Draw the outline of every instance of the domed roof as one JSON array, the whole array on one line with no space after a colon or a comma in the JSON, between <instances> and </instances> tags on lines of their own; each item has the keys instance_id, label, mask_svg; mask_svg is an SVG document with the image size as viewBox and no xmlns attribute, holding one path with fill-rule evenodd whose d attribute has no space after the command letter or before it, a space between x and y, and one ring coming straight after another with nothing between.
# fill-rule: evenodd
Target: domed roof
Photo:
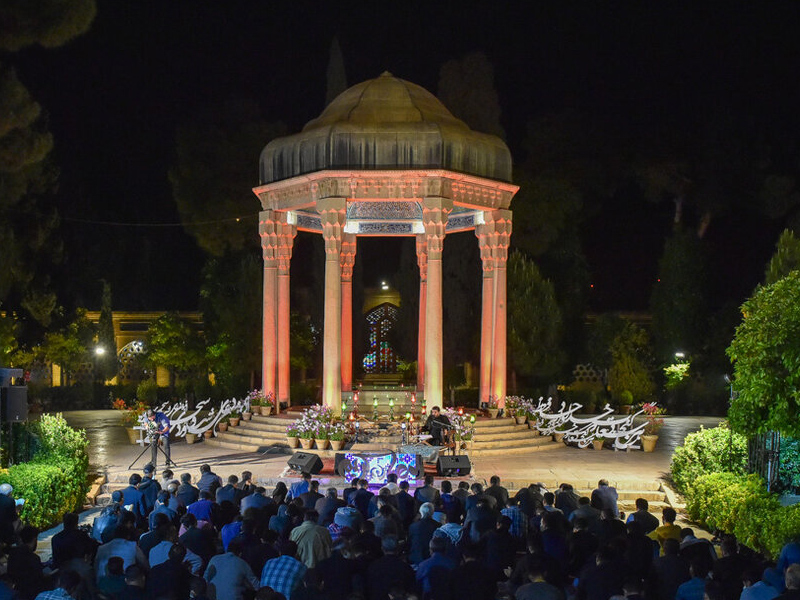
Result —
<instances>
[{"instance_id":1,"label":"domed roof","mask_svg":"<svg viewBox=\"0 0 800 600\"><path fill-rule=\"evenodd\" d=\"M502 181L510 181L512 168L510 153L505 143L496 136L472 131L466 124L454 117L434 95L419 86L385 72L379 77L353 86L334 99L319 117L306 124L301 133L272 140L262 151L260 161L260 180L265 184L321 170L362 169L444 169Z\"/></svg>"}]
</instances>

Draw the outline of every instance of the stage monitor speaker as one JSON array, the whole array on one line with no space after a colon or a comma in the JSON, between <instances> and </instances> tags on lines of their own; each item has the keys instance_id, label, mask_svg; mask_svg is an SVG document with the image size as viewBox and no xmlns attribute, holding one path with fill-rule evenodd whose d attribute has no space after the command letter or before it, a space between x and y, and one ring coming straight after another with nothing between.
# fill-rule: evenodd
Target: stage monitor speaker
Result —
<instances>
[{"instance_id":1,"label":"stage monitor speaker","mask_svg":"<svg viewBox=\"0 0 800 600\"><path fill-rule=\"evenodd\" d=\"M446 456L440 455L437 461L437 473L442 476L455 477L467 476L471 471L471 464L468 455Z\"/></svg>"},{"instance_id":2,"label":"stage monitor speaker","mask_svg":"<svg viewBox=\"0 0 800 600\"><path fill-rule=\"evenodd\" d=\"M0 421L7 423L20 422L28 421L27 386L11 386L0 389Z\"/></svg>"},{"instance_id":3,"label":"stage monitor speaker","mask_svg":"<svg viewBox=\"0 0 800 600\"><path fill-rule=\"evenodd\" d=\"M323 463L321 459L317 454L304 452L297 452L288 460L288 466L296 471L305 472L312 474L317 474L323 469Z\"/></svg>"}]
</instances>

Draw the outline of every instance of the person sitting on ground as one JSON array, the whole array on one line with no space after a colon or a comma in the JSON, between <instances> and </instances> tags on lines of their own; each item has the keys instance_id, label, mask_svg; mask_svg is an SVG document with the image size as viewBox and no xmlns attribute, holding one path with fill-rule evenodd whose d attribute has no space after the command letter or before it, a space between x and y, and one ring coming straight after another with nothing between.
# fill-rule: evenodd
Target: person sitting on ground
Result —
<instances>
[{"instance_id":1,"label":"person sitting on ground","mask_svg":"<svg viewBox=\"0 0 800 600\"><path fill-rule=\"evenodd\" d=\"M307 510L314 509L317 501L325 496L319 492L320 481L316 480L312 480L309 486L309 490L298 497L303 502L303 508Z\"/></svg>"},{"instance_id":2,"label":"person sitting on ground","mask_svg":"<svg viewBox=\"0 0 800 600\"><path fill-rule=\"evenodd\" d=\"M429 557L417 565L416 578L424 598L437 598L444 597L448 591L450 574L458 565L446 555L447 543L442 537L432 537L429 543Z\"/></svg>"},{"instance_id":3,"label":"person sitting on ground","mask_svg":"<svg viewBox=\"0 0 800 600\"><path fill-rule=\"evenodd\" d=\"M597 552L595 564L586 566L579 576L575 599L580 600L606 600L612 596L621 594L625 575L625 571L612 548L608 546L601 546Z\"/></svg>"},{"instance_id":4,"label":"person sitting on ground","mask_svg":"<svg viewBox=\"0 0 800 600\"><path fill-rule=\"evenodd\" d=\"M195 516L198 522L198 527L202 528L207 524L215 522L215 513L220 509L213 501L211 492L205 490L201 490L199 500L187 506L187 513Z\"/></svg>"},{"instance_id":5,"label":"person sitting on ground","mask_svg":"<svg viewBox=\"0 0 800 600\"><path fill-rule=\"evenodd\" d=\"M678 515L673 507L665 507L662 512L662 525L651 532L650 537L656 540L663 548L664 540L669 539L676 539L680 544L681 538L681 528L674 523Z\"/></svg>"},{"instance_id":6,"label":"person sitting on ground","mask_svg":"<svg viewBox=\"0 0 800 600\"><path fill-rule=\"evenodd\" d=\"M356 508L361 514L365 520L368 518L368 510L370 501L374 495L368 488L368 481L365 479L359 479L359 490L350 496L349 505Z\"/></svg>"},{"instance_id":7,"label":"person sitting on ground","mask_svg":"<svg viewBox=\"0 0 800 600\"><path fill-rule=\"evenodd\" d=\"M7 562L7 573L19 595L24 600L32 599L40 592L46 589L50 581L45 575L44 566L36 552L39 530L32 526L26 525L19 532L19 543L9 550Z\"/></svg>"},{"instance_id":8,"label":"person sitting on ground","mask_svg":"<svg viewBox=\"0 0 800 600\"><path fill-rule=\"evenodd\" d=\"M575 492L573 486L568 483L561 483L558 490L555 493L555 500L554 507L562 511L568 519L571 513L579 507L579 501L580 497Z\"/></svg>"},{"instance_id":9,"label":"person sitting on ground","mask_svg":"<svg viewBox=\"0 0 800 600\"><path fill-rule=\"evenodd\" d=\"M186 547L179 543L171 543L165 560L157 564L151 563L151 570L147 578L146 588L149 598L170 598L174 600L182 600L187 598L192 574L185 564L187 553Z\"/></svg>"},{"instance_id":10,"label":"person sitting on ground","mask_svg":"<svg viewBox=\"0 0 800 600\"><path fill-rule=\"evenodd\" d=\"M779 595L779 591L762 580L760 570L754 566L749 566L742 572L741 579L744 588L739 596L740 600L771 600L775 598Z\"/></svg>"},{"instance_id":11,"label":"person sitting on ground","mask_svg":"<svg viewBox=\"0 0 800 600\"><path fill-rule=\"evenodd\" d=\"M473 508L469 508L463 524L464 535L470 539L472 543L478 544L483 534L495 528L496 524L496 517L494 512L490 509L488 501L482 497Z\"/></svg>"},{"instance_id":12,"label":"person sitting on ground","mask_svg":"<svg viewBox=\"0 0 800 600\"><path fill-rule=\"evenodd\" d=\"M216 552L216 547L215 538L212 530L204 528L199 528L197 519L192 513L188 513L181 518L181 530L184 532L179 535L179 542L185 546L187 550L200 557L205 565Z\"/></svg>"},{"instance_id":13,"label":"person sitting on ground","mask_svg":"<svg viewBox=\"0 0 800 600\"><path fill-rule=\"evenodd\" d=\"M96 552L95 561L95 572L98 580L105 572L106 565L110 556L118 556L123 558L125 568L135 565L139 565L145 570L149 568L147 556L137 544L136 535L132 520L134 516L125 514L122 522L115 531L114 538L110 541L101 545Z\"/></svg>"},{"instance_id":14,"label":"person sitting on ground","mask_svg":"<svg viewBox=\"0 0 800 600\"><path fill-rule=\"evenodd\" d=\"M176 493L178 499L182 506L187 507L199 499L199 489L191 484L192 479L190 473L183 473L181 476L181 482Z\"/></svg>"},{"instance_id":15,"label":"person sitting on ground","mask_svg":"<svg viewBox=\"0 0 800 600\"><path fill-rule=\"evenodd\" d=\"M543 562L537 560L529 562L527 570L527 582L516 589L515 596L515 600L563 600L564 596L561 590L545 580L545 570Z\"/></svg>"},{"instance_id":16,"label":"person sitting on ground","mask_svg":"<svg viewBox=\"0 0 800 600\"><path fill-rule=\"evenodd\" d=\"M98 579L97 586L97 591L107 598L116 598L126 585L125 580L125 572L123 558L116 556L109 557L106 567L106 573Z\"/></svg>"},{"instance_id":17,"label":"person sitting on ground","mask_svg":"<svg viewBox=\"0 0 800 600\"><path fill-rule=\"evenodd\" d=\"M141 502L142 504L142 512L145 517L154 509L158 495L161 490L160 484L153 478L155 474L155 466L151 463L147 463L143 469L143 476L139 484L138 489L142 496Z\"/></svg>"},{"instance_id":18,"label":"person sitting on ground","mask_svg":"<svg viewBox=\"0 0 800 600\"><path fill-rule=\"evenodd\" d=\"M415 490L414 495L415 500L418 506L424 503L428 502L434 505L434 507L438 507L441 502L440 494L439 490L434 487L434 475L427 474L424 478L424 484Z\"/></svg>"},{"instance_id":19,"label":"person sitting on ground","mask_svg":"<svg viewBox=\"0 0 800 600\"><path fill-rule=\"evenodd\" d=\"M705 561L699 560L690 563L690 572L691 578L686 582L680 585L677 590L675 596L675 600L703 600L708 572Z\"/></svg>"},{"instance_id":20,"label":"person sitting on ground","mask_svg":"<svg viewBox=\"0 0 800 600\"><path fill-rule=\"evenodd\" d=\"M790 565L786 568L785 575L785 584L786 590L781 595L777 596L777 600L796 600L800 599L800 564L795 563Z\"/></svg>"},{"instance_id":21,"label":"person sitting on ground","mask_svg":"<svg viewBox=\"0 0 800 600\"><path fill-rule=\"evenodd\" d=\"M71 600L79 597L79 593L82 582L80 575L73 571L69 570L65 570L58 575L58 585L54 590L41 592L36 598L36 600Z\"/></svg>"},{"instance_id":22,"label":"person sitting on ground","mask_svg":"<svg viewBox=\"0 0 800 600\"><path fill-rule=\"evenodd\" d=\"M333 522L334 516L337 510L345 505L344 501L338 497L338 493L336 487L331 487L326 490L326 495L316 501L314 508L319 515L318 524L327 528Z\"/></svg>"},{"instance_id":23,"label":"person sitting on ground","mask_svg":"<svg viewBox=\"0 0 800 600\"><path fill-rule=\"evenodd\" d=\"M124 499L123 508L135 515L138 526L145 527L147 514L144 510L143 505L142 494L139 490L139 486L143 478L138 473L134 473L129 476L129 485L122 492Z\"/></svg>"},{"instance_id":24,"label":"person sitting on ground","mask_svg":"<svg viewBox=\"0 0 800 600\"><path fill-rule=\"evenodd\" d=\"M51 543L53 567L58 568L75 558L82 559L88 555L93 560L98 544L89 537L88 533L78 528L79 520L78 513L68 512L62 518L63 530L52 537Z\"/></svg>"},{"instance_id":25,"label":"person sitting on ground","mask_svg":"<svg viewBox=\"0 0 800 600\"><path fill-rule=\"evenodd\" d=\"M310 484L312 477L310 472L302 472L300 481L292 483L286 496L286 502L299 497L310 489Z\"/></svg>"},{"instance_id":26,"label":"person sitting on ground","mask_svg":"<svg viewBox=\"0 0 800 600\"><path fill-rule=\"evenodd\" d=\"M490 486L485 489L484 494L495 498L497 508L500 509L504 508L508 503L509 495L507 489L501 485L500 476L494 475L490 479Z\"/></svg>"},{"instance_id":27,"label":"person sitting on ground","mask_svg":"<svg viewBox=\"0 0 800 600\"><path fill-rule=\"evenodd\" d=\"M171 523L177 524L178 518L177 512L169 507L170 495L167 490L161 490L158 495L155 506L148 518L149 528L154 529L154 515L159 514L165 514Z\"/></svg>"},{"instance_id":28,"label":"person sitting on ground","mask_svg":"<svg viewBox=\"0 0 800 600\"><path fill-rule=\"evenodd\" d=\"M702 560L705 564L706 571L710 572L717 559L716 550L709 540L695 537L693 528L686 527L681 529L681 533L680 554L691 563L696 560Z\"/></svg>"},{"instance_id":29,"label":"person sitting on ground","mask_svg":"<svg viewBox=\"0 0 800 600\"><path fill-rule=\"evenodd\" d=\"M291 600L293 592L299 587L307 571L306 565L295 557L297 547L294 542L286 541L279 546L280 557L266 561L260 580L260 585L269 587L285 596L287 600Z\"/></svg>"},{"instance_id":30,"label":"person sitting on ground","mask_svg":"<svg viewBox=\"0 0 800 600\"><path fill-rule=\"evenodd\" d=\"M356 493L358 489L358 484L360 480L360 477L356 477L352 479L350 486L343 489L342 493L342 497L344 501L347 505L350 505L350 495Z\"/></svg>"},{"instance_id":31,"label":"person sitting on ground","mask_svg":"<svg viewBox=\"0 0 800 600\"><path fill-rule=\"evenodd\" d=\"M528 528L528 520L518 506L518 497L509 498L508 505L501 510L501 514L508 517L511 521L510 533L514 537L517 548L524 549L525 540L527 536Z\"/></svg>"},{"instance_id":32,"label":"person sitting on ground","mask_svg":"<svg viewBox=\"0 0 800 600\"><path fill-rule=\"evenodd\" d=\"M389 473L387 476L387 481L384 487L388 488L391 494L393 495L397 494L400 490L398 483L398 478L397 474L393 473Z\"/></svg>"},{"instance_id":33,"label":"person sitting on ground","mask_svg":"<svg viewBox=\"0 0 800 600\"><path fill-rule=\"evenodd\" d=\"M216 490L223 485L222 478L212 471L210 465L206 464L202 464L200 468L201 476L197 484L197 487L200 492L206 491L210 494L210 498L215 498Z\"/></svg>"},{"instance_id":34,"label":"person sitting on ground","mask_svg":"<svg viewBox=\"0 0 800 600\"><path fill-rule=\"evenodd\" d=\"M514 564L516 555L514 538L510 533L511 521L508 516L500 516L497 520L496 527L483 535L480 541L482 551L481 558L481 563L493 572L495 581L506 580L505 570L511 568Z\"/></svg>"},{"instance_id":35,"label":"person sitting on ground","mask_svg":"<svg viewBox=\"0 0 800 600\"><path fill-rule=\"evenodd\" d=\"M256 486L253 493L243 497L240 502L240 512L243 516L248 509L255 509L259 511L267 506L275 504L272 498L266 496L266 489L261 486Z\"/></svg>"},{"instance_id":36,"label":"person sitting on ground","mask_svg":"<svg viewBox=\"0 0 800 600\"><path fill-rule=\"evenodd\" d=\"M599 532L599 524L601 516L601 512L591 505L590 497L583 497L579 498L579 505L577 509L572 512L568 518L569 521L574 523L579 517L585 520L587 524L587 528L591 533L596 534Z\"/></svg>"},{"instance_id":37,"label":"person sitting on ground","mask_svg":"<svg viewBox=\"0 0 800 600\"><path fill-rule=\"evenodd\" d=\"M402 521L404 530L405 528L406 531L413 521L417 511L416 506L416 502L412 495L408 493L409 487L409 482L404 480L400 482L399 486L400 490L395 496L395 500L397 505L397 509Z\"/></svg>"},{"instance_id":38,"label":"person sitting on ground","mask_svg":"<svg viewBox=\"0 0 800 600\"><path fill-rule=\"evenodd\" d=\"M172 548L178 541L178 533L177 529L172 523L167 524L161 541L152 547L147 554L149 565L151 569L169 560L169 553Z\"/></svg>"},{"instance_id":39,"label":"person sitting on ground","mask_svg":"<svg viewBox=\"0 0 800 600\"><path fill-rule=\"evenodd\" d=\"M410 525L408 532L409 544L409 549L408 560L413 565L417 565L430 556L429 551L429 545L434 532L441 525L432 518L434 512L434 508L433 504L426 502L421 505L419 509L420 519Z\"/></svg>"},{"instance_id":40,"label":"person sitting on ground","mask_svg":"<svg viewBox=\"0 0 800 600\"><path fill-rule=\"evenodd\" d=\"M240 483L237 486L239 492L238 498L239 504L244 497L254 494L258 486L252 481L252 472L246 470L241 473Z\"/></svg>"},{"instance_id":41,"label":"person sitting on ground","mask_svg":"<svg viewBox=\"0 0 800 600\"><path fill-rule=\"evenodd\" d=\"M333 545L331 536L327 528L317 525L318 514L313 508L305 511L303 523L291 531L290 540L297 545L296 556L310 569L315 568L316 564L331 555Z\"/></svg>"},{"instance_id":42,"label":"person sitting on ground","mask_svg":"<svg viewBox=\"0 0 800 600\"><path fill-rule=\"evenodd\" d=\"M606 479L599 479L597 488L592 491L591 498L592 505L601 510L608 509L612 511L618 519L619 511L617 502L618 498L618 494L616 488L612 487Z\"/></svg>"},{"instance_id":43,"label":"person sitting on ground","mask_svg":"<svg viewBox=\"0 0 800 600\"><path fill-rule=\"evenodd\" d=\"M170 469L163 469L161 476L161 480L158 482L162 490L167 488L172 482L179 483L175 477L174 472Z\"/></svg>"},{"instance_id":44,"label":"person sitting on ground","mask_svg":"<svg viewBox=\"0 0 800 600\"><path fill-rule=\"evenodd\" d=\"M453 496L461 503L462 509L462 513L466 513L466 501L470 494L469 491L469 482L465 481L460 481L457 486L457 489L452 492Z\"/></svg>"},{"instance_id":45,"label":"person sitting on ground","mask_svg":"<svg viewBox=\"0 0 800 600\"><path fill-rule=\"evenodd\" d=\"M367 566L365 576L368 598L375 599L388 597L389 590L393 588L401 589L407 592L413 592L415 587L415 573L408 563L399 557L399 542L396 536L386 535L381 542L383 556Z\"/></svg>"},{"instance_id":46,"label":"person sitting on ground","mask_svg":"<svg viewBox=\"0 0 800 600\"><path fill-rule=\"evenodd\" d=\"M370 519L374 527L375 535L382 538L388 535L392 535L396 537L400 537L401 520L393 507L382 499L379 499L378 504L379 507L377 515Z\"/></svg>"},{"instance_id":47,"label":"person sitting on ground","mask_svg":"<svg viewBox=\"0 0 800 600\"><path fill-rule=\"evenodd\" d=\"M493 496L485 494L483 487L479 482L474 482L470 487L472 493L468 498L465 505L465 509L467 513L480 501L483 500L493 512L497 510L497 501Z\"/></svg>"},{"instance_id":48,"label":"person sitting on ground","mask_svg":"<svg viewBox=\"0 0 800 600\"><path fill-rule=\"evenodd\" d=\"M643 529L645 534L649 534L659 526L658 518L649 512L649 502L644 498L637 498L635 502L637 510L631 513L627 518L626 523L636 521L640 523Z\"/></svg>"},{"instance_id":49,"label":"person sitting on ground","mask_svg":"<svg viewBox=\"0 0 800 600\"><path fill-rule=\"evenodd\" d=\"M259 580L252 571L248 563L241 558L241 542L237 538L230 542L227 552L212 557L207 566L203 577L209 585L214 585L217 600L243 600L246 590L256 591L259 587Z\"/></svg>"},{"instance_id":50,"label":"person sitting on ground","mask_svg":"<svg viewBox=\"0 0 800 600\"><path fill-rule=\"evenodd\" d=\"M278 481L271 495L273 501L276 505L280 505L286 503L286 498L288 494L288 489L285 483L281 481Z\"/></svg>"},{"instance_id":51,"label":"person sitting on ground","mask_svg":"<svg viewBox=\"0 0 800 600\"><path fill-rule=\"evenodd\" d=\"M215 497L217 504L221 504L224 501L228 501L234 504L238 507L239 505L239 491L237 487L237 484L239 480L237 476L232 474L227 478L227 483L223 486L218 488L215 493Z\"/></svg>"},{"instance_id":52,"label":"person sitting on ground","mask_svg":"<svg viewBox=\"0 0 800 600\"><path fill-rule=\"evenodd\" d=\"M660 600L673 600L679 586L690 579L689 564L680 554L680 546L678 540L671 538L666 538L662 546L663 556L654 559L647 582L648 597Z\"/></svg>"}]
</instances>

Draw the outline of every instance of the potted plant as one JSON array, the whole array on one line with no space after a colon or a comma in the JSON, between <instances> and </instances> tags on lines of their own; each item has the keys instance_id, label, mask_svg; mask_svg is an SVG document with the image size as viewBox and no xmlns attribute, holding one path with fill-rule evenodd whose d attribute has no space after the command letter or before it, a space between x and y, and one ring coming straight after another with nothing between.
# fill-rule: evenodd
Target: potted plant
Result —
<instances>
[{"instance_id":1,"label":"potted plant","mask_svg":"<svg viewBox=\"0 0 800 600\"><path fill-rule=\"evenodd\" d=\"M286 433L287 443L289 447L293 449L299 447L299 433L297 428L294 422L292 424L288 425L286 429Z\"/></svg>"},{"instance_id":2,"label":"potted plant","mask_svg":"<svg viewBox=\"0 0 800 600\"><path fill-rule=\"evenodd\" d=\"M241 418L241 412L237 411L235 411L230 415L229 420L229 424L231 427L235 427L239 426Z\"/></svg>"},{"instance_id":3,"label":"potted plant","mask_svg":"<svg viewBox=\"0 0 800 600\"><path fill-rule=\"evenodd\" d=\"M218 431L223 432L227 431L229 424L229 417L224 417L218 424Z\"/></svg>"},{"instance_id":4,"label":"potted plant","mask_svg":"<svg viewBox=\"0 0 800 600\"><path fill-rule=\"evenodd\" d=\"M620 393L619 400L619 409L621 414L629 414L633 403L633 397L632 393L628 390L624 390Z\"/></svg>"},{"instance_id":5,"label":"potted plant","mask_svg":"<svg viewBox=\"0 0 800 600\"><path fill-rule=\"evenodd\" d=\"M148 405L140 400L137 400L128 405L124 399L118 398L112 402L112 407L121 412L120 420L120 424L125 427L131 443L135 443L140 439L141 431L133 427L141 423L142 416L149 409Z\"/></svg>"},{"instance_id":6,"label":"potted plant","mask_svg":"<svg viewBox=\"0 0 800 600\"><path fill-rule=\"evenodd\" d=\"M567 423L563 423L558 425L553 435L556 442L561 443L564 441L564 437L569 427Z\"/></svg>"},{"instance_id":7,"label":"potted plant","mask_svg":"<svg viewBox=\"0 0 800 600\"><path fill-rule=\"evenodd\" d=\"M308 450L313 446L314 442L314 431L310 429L299 428L298 433L299 441L302 448Z\"/></svg>"},{"instance_id":8,"label":"potted plant","mask_svg":"<svg viewBox=\"0 0 800 600\"><path fill-rule=\"evenodd\" d=\"M314 435L314 441L316 446L319 450L323 450L327 448L328 444L328 430L326 426L321 425L315 430Z\"/></svg>"},{"instance_id":9,"label":"potted plant","mask_svg":"<svg viewBox=\"0 0 800 600\"><path fill-rule=\"evenodd\" d=\"M602 450L605 442L605 438L601 436L597 436L599 437L595 437L592 441L593 446L595 450Z\"/></svg>"},{"instance_id":10,"label":"potted plant","mask_svg":"<svg viewBox=\"0 0 800 600\"><path fill-rule=\"evenodd\" d=\"M196 439L197 437L195 433L193 433L187 432L185 436L186 443L188 444L192 444L196 443Z\"/></svg>"},{"instance_id":11,"label":"potted plant","mask_svg":"<svg viewBox=\"0 0 800 600\"><path fill-rule=\"evenodd\" d=\"M271 392L265 394L259 389L256 389L249 391L245 399L249 401L254 413L258 412L263 416L269 416L272 411L274 403L274 394Z\"/></svg>"},{"instance_id":12,"label":"potted plant","mask_svg":"<svg viewBox=\"0 0 800 600\"><path fill-rule=\"evenodd\" d=\"M214 432L213 429L209 429L205 431L204 430L203 434L206 439L209 439L213 437L214 436Z\"/></svg>"},{"instance_id":13,"label":"potted plant","mask_svg":"<svg viewBox=\"0 0 800 600\"><path fill-rule=\"evenodd\" d=\"M334 423L328 431L328 440L330 443L332 450L339 451L343 449L346 441L346 429L343 423Z\"/></svg>"},{"instance_id":14,"label":"potted plant","mask_svg":"<svg viewBox=\"0 0 800 600\"><path fill-rule=\"evenodd\" d=\"M490 418L493 419L497 418L499 411L499 401L497 395L492 395L488 397L487 407L487 411Z\"/></svg>"},{"instance_id":15,"label":"potted plant","mask_svg":"<svg viewBox=\"0 0 800 600\"><path fill-rule=\"evenodd\" d=\"M653 403L644 403L642 406L645 418L645 424L642 436L641 435L643 450L646 452L654 452L658 438L658 433L664 424L664 420L662 416L666 412L664 408L658 406L654 401Z\"/></svg>"},{"instance_id":16,"label":"potted plant","mask_svg":"<svg viewBox=\"0 0 800 600\"><path fill-rule=\"evenodd\" d=\"M251 410L246 410L241 412L241 416L242 420L246 421L251 420L252 416L252 408L249 409Z\"/></svg>"}]
</instances>

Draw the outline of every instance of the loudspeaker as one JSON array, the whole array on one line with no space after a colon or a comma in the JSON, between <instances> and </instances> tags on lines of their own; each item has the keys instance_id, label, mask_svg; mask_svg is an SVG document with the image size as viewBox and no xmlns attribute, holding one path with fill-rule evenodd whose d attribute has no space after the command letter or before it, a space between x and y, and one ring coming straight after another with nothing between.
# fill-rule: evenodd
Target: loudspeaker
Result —
<instances>
[{"instance_id":1,"label":"loudspeaker","mask_svg":"<svg viewBox=\"0 0 800 600\"><path fill-rule=\"evenodd\" d=\"M446 456L442 456L440 455L437 461L437 471L439 475L446 476L456 476L461 477L469 474L471 470L471 464L468 455Z\"/></svg>"},{"instance_id":2,"label":"loudspeaker","mask_svg":"<svg viewBox=\"0 0 800 600\"><path fill-rule=\"evenodd\" d=\"M0 421L5 422L20 422L27 421L28 415L27 390L27 386L11 386L0 389Z\"/></svg>"},{"instance_id":3,"label":"loudspeaker","mask_svg":"<svg viewBox=\"0 0 800 600\"><path fill-rule=\"evenodd\" d=\"M323 463L321 459L317 454L302 452L297 452L288 460L288 466L296 471L307 472L311 474L317 474L323 469Z\"/></svg>"}]
</instances>

